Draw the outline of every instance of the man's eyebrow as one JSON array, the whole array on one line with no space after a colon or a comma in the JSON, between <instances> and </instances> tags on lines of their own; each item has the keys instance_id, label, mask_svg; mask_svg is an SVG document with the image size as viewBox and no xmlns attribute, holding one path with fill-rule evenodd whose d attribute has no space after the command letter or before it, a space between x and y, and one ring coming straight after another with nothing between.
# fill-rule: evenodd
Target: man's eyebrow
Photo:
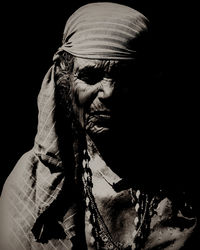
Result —
<instances>
[{"instance_id":1,"label":"man's eyebrow","mask_svg":"<svg viewBox=\"0 0 200 250\"><path fill-rule=\"evenodd\" d=\"M88 65L90 66L86 66L82 68L77 68L76 72L79 76L79 74L84 74L96 71L100 71L102 70L94 65Z\"/></svg>"}]
</instances>

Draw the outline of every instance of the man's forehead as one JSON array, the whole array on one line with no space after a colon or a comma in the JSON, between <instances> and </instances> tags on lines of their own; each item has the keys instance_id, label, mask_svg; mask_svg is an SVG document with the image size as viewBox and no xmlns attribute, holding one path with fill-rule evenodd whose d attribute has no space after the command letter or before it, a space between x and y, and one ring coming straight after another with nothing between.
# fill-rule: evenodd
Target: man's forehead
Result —
<instances>
[{"instance_id":1,"label":"man's forehead","mask_svg":"<svg viewBox=\"0 0 200 250\"><path fill-rule=\"evenodd\" d=\"M134 62L130 62L130 60L105 60L107 59L102 60L98 59L99 60L92 59L88 59L76 57L74 61L74 72L77 72L83 70L87 68L96 68L101 69L107 71L109 71L115 68L116 69L122 69L133 63Z\"/></svg>"}]
</instances>

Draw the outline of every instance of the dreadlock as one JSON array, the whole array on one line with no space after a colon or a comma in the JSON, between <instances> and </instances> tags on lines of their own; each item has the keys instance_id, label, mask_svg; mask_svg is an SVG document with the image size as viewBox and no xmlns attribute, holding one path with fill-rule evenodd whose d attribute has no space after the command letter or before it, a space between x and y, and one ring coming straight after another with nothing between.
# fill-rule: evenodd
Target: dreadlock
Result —
<instances>
[{"instance_id":1,"label":"dreadlock","mask_svg":"<svg viewBox=\"0 0 200 250\"><path fill-rule=\"evenodd\" d=\"M76 117L74 113L73 108L71 85L71 77L73 70L75 57L67 52L61 52L59 56L55 62L55 75L56 89L57 125L57 131L60 147L62 159L65 167L65 182L66 186L63 193L60 198L61 203L65 202L66 196L66 189L74 190L71 193L73 201L75 197L77 207L79 212L76 217L78 221L79 227L75 230L77 230L77 236L80 240L72 239L74 249L80 249L80 246L75 246L80 242L85 242L85 240L80 237L84 237L84 234L82 230L84 230L83 190L81 178L82 172L83 151L85 147L86 143L85 135L84 131ZM60 211L61 215L65 212Z\"/></svg>"},{"instance_id":2,"label":"dreadlock","mask_svg":"<svg viewBox=\"0 0 200 250\"><path fill-rule=\"evenodd\" d=\"M74 114L73 109L72 95L71 88L71 77L73 69L75 57L67 52L62 52L56 62L55 80L56 82L56 101L58 105L58 115L57 119L60 127L58 133L60 133L59 139L62 144L60 148L65 151L63 153L63 157L67 162L68 167L69 165L69 159L66 159L66 148L73 155L73 159L71 159L73 162L73 169L71 174L73 175L73 179L80 184L79 182L80 178L80 173L79 169L81 169L80 164L82 164L82 157L83 157L82 153L85 146L85 134L79 122ZM68 145L66 147L66 141ZM70 151L68 147L71 147Z\"/></svg>"}]
</instances>

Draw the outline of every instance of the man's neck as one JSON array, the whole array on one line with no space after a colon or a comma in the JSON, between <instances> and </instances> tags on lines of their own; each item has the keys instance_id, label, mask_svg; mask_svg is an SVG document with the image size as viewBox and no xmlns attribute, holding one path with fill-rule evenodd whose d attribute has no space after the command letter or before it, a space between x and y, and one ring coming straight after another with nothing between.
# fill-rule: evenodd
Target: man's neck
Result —
<instances>
[{"instance_id":1,"label":"man's neck","mask_svg":"<svg viewBox=\"0 0 200 250\"><path fill-rule=\"evenodd\" d=\"M88 135L86 135L87 147L88 152L91 158L95 161L95 159L101 159L107 167L108 167L117 174L121 175L119 174L121 173L117 171L119 170L118 167L120 167L116 164L117 156L117 152L115 155L115 151L113 143L112 145L112 140L108 137L95 138L94 140Z\"/></svg>"},{"instance_id":2,"label":"man's neck","mask_svg":"<svg viewBox=\"0 0 200 250\"><path fill-rule=\"evenodd\" d=\"M111 141L109 137L100 137L92 138L88 135L86 135L87 147L88 152L92 158L93 157L96 155L100 156L109 166L110 164L110 163L113 157L112 153L112 149L113 149Z\"/></svg>"}]
</instances>

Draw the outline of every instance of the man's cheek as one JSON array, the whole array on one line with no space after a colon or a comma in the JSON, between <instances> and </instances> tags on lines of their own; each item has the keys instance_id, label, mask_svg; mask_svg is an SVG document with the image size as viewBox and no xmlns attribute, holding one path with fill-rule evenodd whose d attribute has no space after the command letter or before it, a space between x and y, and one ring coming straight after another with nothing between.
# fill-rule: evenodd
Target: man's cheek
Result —
<instances>
[{"instance_id":1,"label":"man's cheek","mask_svg":"<svg viewBox=\"0 0 200 250\"><path fill-rule=\"evenodd\" d=\"M87 117L86 117L88 112L87 111L95 95L94 94L96 93L94 87L89 86L85 86L85 84L78 84L76 88L73 89L72 100L73 98L73 109L75 113L76 117L83 127L85 128L87 119Z\"/></svg>"},{"instance_id":2,"label":"man's cheek","mask_svg":"<svg viewBox=\"0 0 200 250\"><path fill-rule=\"evenodd\" d=\"M81 106L85 106L92 102L96 95L99 89L99 84L93 85L89 85L85 83L82 83L77 85L77 88L75 88L75 96L77 100L77 103Z\"/></svg>"}]
</instances>

